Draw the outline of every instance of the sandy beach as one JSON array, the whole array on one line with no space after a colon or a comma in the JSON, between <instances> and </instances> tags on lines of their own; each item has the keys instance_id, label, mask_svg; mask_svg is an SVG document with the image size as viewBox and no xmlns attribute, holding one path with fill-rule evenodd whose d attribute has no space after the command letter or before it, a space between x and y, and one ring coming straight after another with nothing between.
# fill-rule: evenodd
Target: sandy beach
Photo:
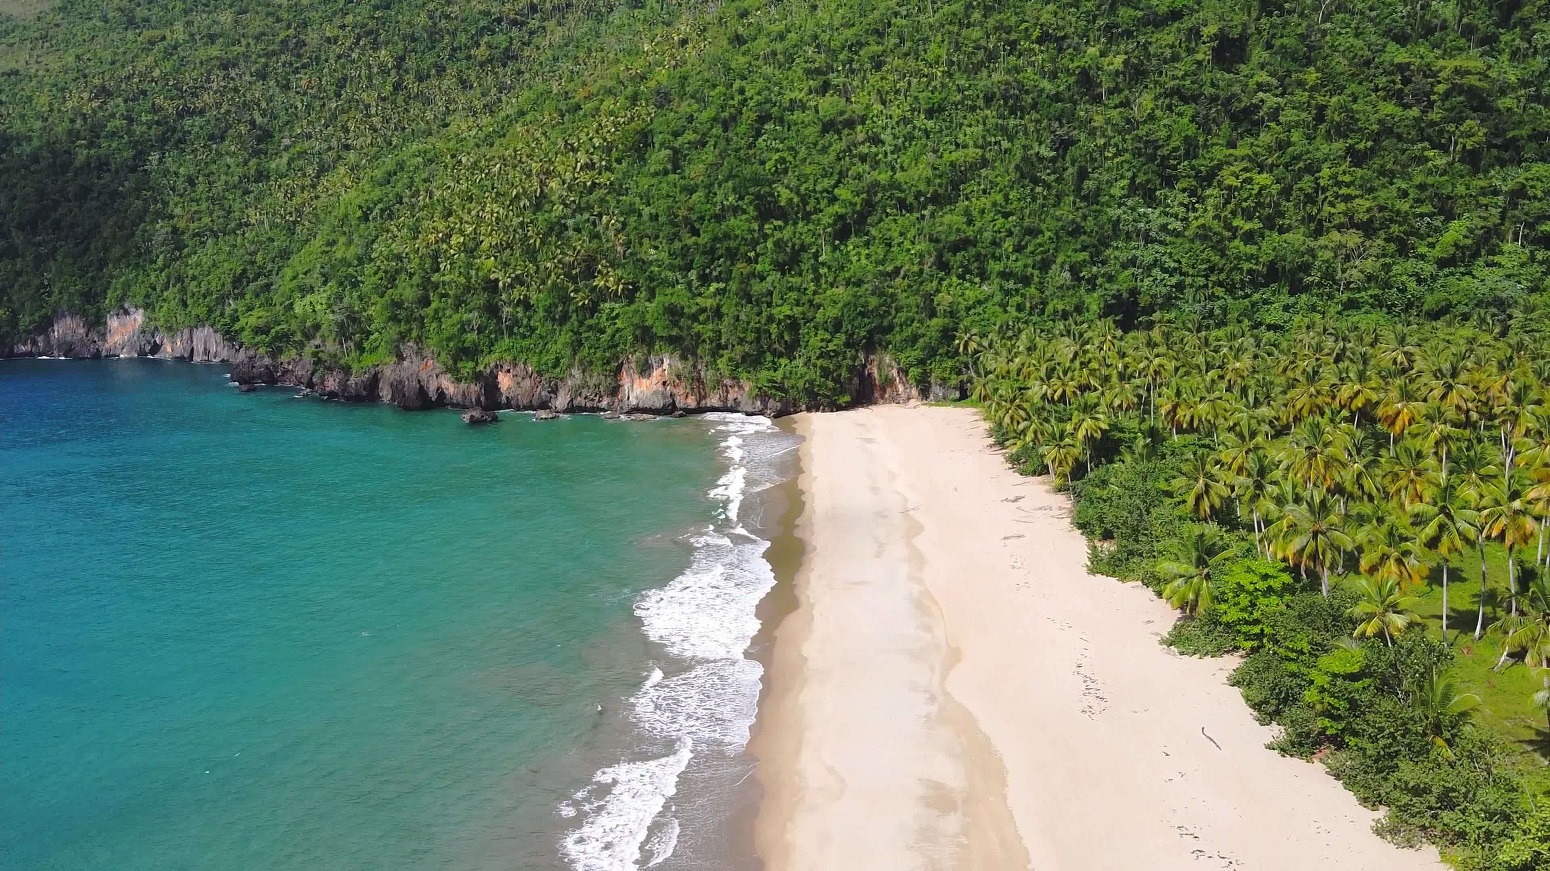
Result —
<instances>
[{"instance_id":1,"label":"sandy beach","mask_svg":"<svg viewBox=\"0 0 1550 871\"><path fill-rule=\"evenodd\" d=\"M1401 850L1371 833L1373 815L1321 768L1265 749L1274 730L1256 723L1235 689L1225 684L1232 662L1179 657L1158 643L1175 614L1145 588L1087 574L1085 540L1069 525L1067 498L1009 469L990 443L978 415L969 409L879 407L803 417L800 536L805 547L794 585L797 607L774 631L767 694L754 744L764 795L754 837L770 871L831 869L1034 868L1049 871L1109 869L1306 869L1338 867L1385 871L1444 868L1434 851Z\"/></svg>"}]
</instances>

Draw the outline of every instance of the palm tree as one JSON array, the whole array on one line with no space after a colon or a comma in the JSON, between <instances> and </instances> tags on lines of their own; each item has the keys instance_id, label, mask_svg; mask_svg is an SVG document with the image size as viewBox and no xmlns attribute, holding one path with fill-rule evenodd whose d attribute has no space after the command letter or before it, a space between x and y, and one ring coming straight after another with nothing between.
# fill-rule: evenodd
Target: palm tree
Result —
<instances>
[{"instance_id":1,"label":"palm tree","mask_svg":"<svg viewBox=\"0 0 1550 871\"><path fill-rule=\"evenodd\" d=\"M1453 759L1453 752L1447 740L1448 735L1455 733L1481 703L1480 698L1473 694L1459 692L1456 682L1446 677L1433 668L1421 679L1412 683L1408 688L1410 703L1430 741L1446 759Z\"/></svg>"},{"instance_id":2,"label":"palm tree","mask_svg":"<svg viewBox=\"0 0 1550 871\"><path fill-rule=\"evenodd\" d=\"M1518 603L1515 558L1516 548L1534 540L1538 525L1532 506L1526 494L1521 476L1513 475L1501 486L1487 486L1481 491L1479 507L1483 535L1501 540L1507 548L1508 585L1512 598L1512 612L1516 613Z\"/></svg>"},{"instance_id":3,"label":"palm tree","mask_svg":"<svg viewBox=\"0 0 1550 871\"><path fill-rule=\"evenodd\" d=\"M1466 442L1455 447L1450 464L1450 481L1456 483L1461 493L1476 499L1485 487L1495 483L1500 479L1501 469L1495 465L1488 449L1477 442Z\"/></svg>"},{"instance_id":4,"label":"palm tree","mask_svg":"<svg viewBox=\"0 0 1550 871\"><path fill-rule=\"evenodd\" d=\"M1343 496L1360 501L1377 501L1383 493L1382 480L1384 464L1366 432L1358 429L1346 439L1343 474L1339 482Z\"/></svg>"},{"instance_id":5,"label":"palm tree","mask_svg":"<svg viewBox=\"0 0 1550 871\"><path fill-rule=\"evenodd\" d=\"M1363 529L1358 539L1361 554L1359 564L1361 570L1375 578L1394 581L1401 589L1419 583L1429 569L1423 560L1424 554L1416 532L1402 516L1386 510L1375 523Z\"/></svg>"},{"instance_id":6,"label":"palm tree","mask_svg":"<svg viewBox=\"0 0 1550 871\"><path fill-rule=\"evenodd\" d=\"M1091 473L1092 463L1091 446L1107 432L1111 425L1109 417L1094 394L1084 394L1071 406L1072 410L1068 425L1068 435L1081 445L1088 473Z\"/></svg>"},{"instance_id":7,"label":"palm tree","mask_svg":"<svg viewBox=\"0 0 1550 871\"><path fill-rule=\"evenodd\" d=\"M1281 457L1284 472L1288 478L1308 488L1315 488L1326 491L1333 487L1339 478L1344 465L1345 446L1344 433L1321 418L1309 418L1295 428L1282 446Z\"/></svg>"},{"instance_id":8,"label":"palm tree","mask_svg":"<svg viewBox=\"0 0 1550 871\"><path fill-rule=\"evenodd\" d=\"M1156 570L1168 582L1163 591L1163 596L1169 604L1192 616L1197 616L1211 606L1214 600L1215 577L1214 572L1220 560L1229 553L1229 543L1215 525L1193 525L1179 542L1174 556L1159 563Z\"/></svg>"},{"instance_id":9,"label":"palm tree","mask_svg":"<svg viewBox=\"0 0 1550 871\"><path fill-rule=\"evenodd\" d=\"M1400 634L1418 618L1413 609L1417 599L1404 595L1398 582L1391 577L1363 577L1358 583L1359 601L1347 611L1347 616L1359 621L1353 635L1358 638L1371 637L1382 634L1388 646L1392 646L1394 637Z\"/></svg>"},{"instance_id":10,"label":"palm tree","mask_svg":"<svg viewBox=\"0 0 1550 871\"><path fill-rule=\"evenodd\" d=\"M1330 595L1329 570L1354 543L1344 528L1344 515L1327 495L1321 491L1310 491L1304 501L1287 506L1283 520L1281 551L1297 563L1313 567L1320 575L1322 593L1326 599Z\"/></svg>"},{"instance_id":11,"label":"palm tree","mask_svg":"<svg viewBox=\"0 0 1550 871\"><path fill-rule=\"evenodd\" d=\"M1495 669L1500 669L1510 655L1520 653L1529 667L1541 669L1550 668L1550 578L1536 577L1529 582L1523 594L1514 598L1521 599L1522 608L1502 618L1492 627L1492 631L1502 636L1503 653Z\"/></svg>"},{"instance_id":12,"label":"palm tree","mask_svg":"<svg viewBox=\"0 0 1550 871\"><path fill-rule=\"evenodd\" d=\"M1422 351L1414 342L1409 330L1402 325L1396 325L1388 330L1380 347L1380 360L1385 363L1407 373L1415 368L1416 362Z\"/></svg>"},{"instance_id":13,"label":"palm tree","mask_svg":"<svg viewBox=\"0 0 1550 871\"><path fill-rule=\"evenodd\" d=\"M1157 391L1160 383L1172 376L1175 369L1174 361L1164 346L1159 345L1148 349L1138 362L1138 371L1148 381L1149 417L1155 421L1157 405Z\"/></svg>"},{"instance_id":14,"label":"palm tree","mask_svg":"<svg viewBox=\"0 0 1550 871\"><path fill-rule=\"evenodd\" d=\"M1450 351L1440 357L1428 367L1423 377L1426 399L1448 412L1461 418L1465 417L1475 401L1475 393L1466 380L1468 372L1462 352Z\"/></svg>"},{"instance_id":15,"label":"palm tree","mask_svg":"<svg viewBox=\"0 0 1550 871\"><path fill-rule=\"evenodd\" d=\"M1501 393L1495 400L1491 409L1491 416L1498 425L1499 444L1503 458L1503 478L1511 475L1520 442L1542 414L1543 409L1534 386L1524 379L1511 377L1503 386Z\"/></svg>"},{"instance_id":16,"label":"palm tree","mask_svg":"<svg viewBox=\"0 0 1550 871\"><path fill-rule=\"evenodd\" d=\"M1390 445L1393 446L1395 438L1403 435L1416 421L1424 404L1409 380L1403 378L1394 383L1378 408L1378 417L1390 434Z\"/></svg>"},{"instance_id":17,"label":"palm tree","mask_svg":"<svg viewBox=\"0 0 1550 871\"><path fill-rule=\"evenodd\" d=\"M980 337L971 331L964 331L957 336L956 348L960 356L966 359L972 367L984 348L984 344Z\"/></svg>"},{"instance_id":18,"label":"palm tree","mask_svg":"<svg viewBox=\"0 0 1550 871\"><path fill-rule=\"evenodd\" d=\"M1407 439L1399 443L1389 461L1385 464L1383 475L1385 487L1390 498L1401 508L1407 511L1414 505L1425 500L1432 484L1428 458L1414 443Z\"/></svg>"},{"instance_id":19,"label":"palm tree","mask_svg":"<svg viewBox=\"0 0 1550 871\"><path fill-rule=\"evenodd\" d=\"M1439 458L1439 472L1442 483L1446 483L1449 471L1449 457L1452 450L1468 437L1468 432L1457 427L1444 415L1439 407L1428 406L1426 410L1410 431L1419 445Z\"/></svg>"},{"instance_id":20,"label":"palm tree","mask_svg":"<svg viewBox=\"0 0 1550 871\"><path fill-rule=\"evenodd\" d=\"M1070 474L1083 453L1081 445L1067 437L1059 442L1043 447L1042 456L1047 467L1058 484L1070 479Z\"/></svg>"},{"instance_id":21,"label":"palm tree","mask_svg":"<svg viewBox=\"0 0 1550 871\"><path fill-rule=\"evenodd\" d=\"M1271 480L1275 472L1273 465L1262 450L1250 453L1236 479L1234 490L1240 505L1240 517L1246 515L1251 522L1255 538L1256 552L1268 559L1271 555L1266 541L1264 517L1266 504L1270 494Z\"/></svg>"},{"instance_id":22,"label":"palm tree","mask_svg":"<svg viewBox=\"0 0 1550 871\"><path fill-rule=\"evenodd\" d=\"M1364 412L1375 409L1381 399L1381 395L1372 382L1369 358L1364 353L1341 370L1335 390L1335 398L1338 405L1352 415L1352 424L1360 426Z\"/></svg>"},{"instance_id":23,"label":"palm tree","mask_svg":"<svg viewBox=\"0 0 1550 871\"><path fill-rule=\"evenodd\" d=\"M1198 453L1187 460L1181 473L1170 482L1175 492L1181 493L1187 509L1196 517L1208 521L1225 502L1230 492L1230 476L1210 454Z\"/></svg>"},{"instance_id":24,"label":"palm tree","mask_svg":"<svg viewBox=\"0 0 1550 871\"><path fill-rule=\"evenodd\" d=\"M1547 551L1547 541L1550 537L1550 431L1547 431L1533 447L1522 454L1523 472L1531 483L1525 495L1537 516L1540 528L1535 563L1550 568L1550 555Z\"/></svg>"},{"instance_id":25,"label":"palm tree","mask_svg":"<svg viewBox=\"0 0 1550 871\"><path fill-rule=\"evenodd\" d=\"M1451 557L1463 552L1469 543L1476 541L1480 535L1479 515L1456 488L1443 486L1430 501L1417 504L1410 509L1410 518L1419 531L1420 540L1439 556L1442 569L1442 630L1444 641L1447 637L1449 612L1449 573ZM1482 587L1481 620L1483 616L1484 587Z\"/></svg>"}]
</instances>

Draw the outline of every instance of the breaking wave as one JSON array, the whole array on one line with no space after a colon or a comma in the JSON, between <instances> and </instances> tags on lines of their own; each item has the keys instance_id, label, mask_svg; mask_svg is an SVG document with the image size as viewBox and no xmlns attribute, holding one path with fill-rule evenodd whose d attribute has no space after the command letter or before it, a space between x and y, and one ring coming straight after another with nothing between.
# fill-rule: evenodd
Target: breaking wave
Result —
<instances>
[{"instance_id":1,"label":"breaking wave","mask_svg":"<svg viewBox=\"0 0 1550 871\"><path fill-rule=\"evenodd\" d=\"M699 753L729 757L742 753L755 718L763 673L762 665L744 656L758 630L757 605L775 584L775 575L763 555L770 544L743 528L744 499L780 481L774 458L789 449L788 440L767 418L715 413L702 416L721 437L717 451L728 467L707 495L719 504L716 521L689 539L695 551L689 567L664 587L643 592L634 606L647 637L663 646L676 659L667 672L655 666L628 702L633 721L655 747L673 746L672 754L622 762L597 772L591 783L559 808L561 816L581 819L561 843L561 854L575 871L625 871L658 865L674 854L682 828L674 802L681 775Z\"/></svg>"}]
</instances>

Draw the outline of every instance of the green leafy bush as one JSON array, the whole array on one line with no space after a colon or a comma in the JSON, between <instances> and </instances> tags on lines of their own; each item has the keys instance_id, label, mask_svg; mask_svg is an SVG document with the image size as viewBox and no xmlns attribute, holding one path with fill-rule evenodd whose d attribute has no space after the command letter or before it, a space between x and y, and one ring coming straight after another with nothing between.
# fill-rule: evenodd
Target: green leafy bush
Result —
<instances>
[{"instance_id":1,"label":"green leafy bush","mask_svg":"<svg viewBox=\"0 0 1550 871\"><path fill-rule=\"evenodd\" d=\"M1163 639L1163 643L1186 655L1210 657L1220 656L1240 648L1235 631L1214 619L1213 612L1209 611L1199 617L1188 617L1179 619Z\"/></svg>"},{"instance_id":2,"label":"green leafy bush","mask_svg":"<svg viewBox=\"0 0 1550 871\"><path fill-rule=\"evenodd\" d=\"M1502 871L1550 871L1550 803L1545 803L1529 814L1523 816L1519 825L1506 842L1499 847L1493 861L1493 867Z\"/></svg>"},{"instance_id":3,"label":"green leafy bush","mask_svg":"<svg viewBox=\"0 0 1550 871\"><path fill-rule=\"evenodd\" d=\"M1073 523L1094 542L1090 563L1091 570L1126 580L1143 580L1162 547L1177 536L1189 520L1163 485L1175 472L1166 460L1136 462L1117 462L1100 466L1090 475L1071 484L1074 503Z\"/></svg>"},{"instance_id":4,"label":"green leafy bush","mask_svg":"<svg viewBox=\"0 0 1550 871\"><path fill-rule=\"evenodd\" d=\"M1261 722L1266 723L1282 719L1287 713L1301 705L1310 684L1309 676L1272 650L1261 650L1248 656L1229 678L1229 683L1240 689L1246 702Z\"/></svg>"},{"instance_id":5,"label":"green leafy bush","mask_svg":"<svg viewBox=\"0 0 1550 871\"><path fill-rule=\"evenodd\" d=\"M1310 683L1303 700L1317 716L1319 727L1327 737L1338 740L1346 736L1363 702L1370 701L1372 681L1365 671L1366 661L1365 651L1360 648L1339 647L1320 657L1309 674Z\"/></svg>"},{"instance_id":6,"label":"green leafy bush","mask_svg":"<svg viewBox=\"0 0 1550 871\"><path fill-rule=\"evenodd\" d=\"M1272 628L1271 618L1285 608L1287 600L1298 586L1282 564L1252 558L1233 561L1218 574L1215 598L1209 617L1231 634L1237 647L1246 651L1254 651L1264 646Z\"/></svg>"}]
</instances>

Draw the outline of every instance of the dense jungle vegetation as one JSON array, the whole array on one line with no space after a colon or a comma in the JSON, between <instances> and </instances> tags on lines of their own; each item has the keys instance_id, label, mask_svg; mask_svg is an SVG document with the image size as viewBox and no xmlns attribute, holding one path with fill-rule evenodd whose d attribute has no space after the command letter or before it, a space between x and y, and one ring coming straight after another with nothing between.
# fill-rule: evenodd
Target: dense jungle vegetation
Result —
<instances>
[{"instance_id":1,"label":"dense jungle vegetation","mask_svg":"<svg viewBox=\"0 0 1550 871\"><path fill-rule=\"evenodd\" d=\"M916 382L957 380L964 364L953 337L1011 320L1109 316L1125 327L1163 311L1282 330L1299 315L1370 312L1429 317L1503 308L1545 290L1550 219L1550 12L1540 0L1248 0L929 0L735 0L711 4L655 0L134 0L9 1L0 11L0 335L34 331L60 308L98 318L120 302L141 304L162 327L202 322L274 354L306 350L357 366L415 342L464 372L496 357L546 368L609 367L635 352L671 351L810 403L838 403L862 352L887 351Z\"/></svg>"},{"instance_id":2,"label":"dense jungle vegetation","mask_svg":"<svg viewBox=\"0 0 1550 871\"><path fill-rule=\"evenodd\" d=\"M1074 523L1091 537L1093 570L1149 585L1185 615L1167 640L1187 653L1245 655L1232 680L1259 717L1279 724L1278 750L1323 760L1363 801L1389 809L1380 829L1400 841L1431 840L1465 868L1534 871L1550 868L1550 423L1550 313L1528 306L1511 317L1381 327L1370 319L1308 320L1279 335L1232 326L1209 331L1191 317L1160 321L1147 330L1123 332L1107 321L1061 324L960 340L978 368L974 391L1015 464L1031 474L1049 474L1075 492Z\"/></svg>"}]
</instances>

